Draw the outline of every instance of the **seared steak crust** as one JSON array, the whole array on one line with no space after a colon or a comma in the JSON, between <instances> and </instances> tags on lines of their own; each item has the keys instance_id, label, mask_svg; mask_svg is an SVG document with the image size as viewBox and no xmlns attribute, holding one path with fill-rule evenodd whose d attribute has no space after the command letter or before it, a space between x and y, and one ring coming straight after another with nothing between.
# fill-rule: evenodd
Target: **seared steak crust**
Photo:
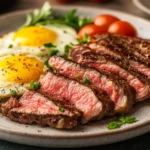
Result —
<instances>
[{"instance_id":1,"label":"seared steak crust","mask_svg":"<svg viewBox=\"0 0 150 150\"><path fill-rule=\"evenodd\" d=\"M49 61L49 65L54 66L60 74L69 78L77 81L81 83L83 83L83 79L86 78L88 78L89 82L89 84L97 88L98 91L102 93L101 96L104 95L105 91L107 93L107 97L108 101L110 98L115 104L115 112L120 113L124 113L129 111L134 101L134 93L131 87L126 84L126 88L122 82L123 87L118 84L119 81L115 82L117 81L111 78L112 77L107 77L107 76L93 69L87 67L81 66L81 65L64 59L64 58L57 56L52 56Z\"/></svg>"},{"instance_id":2,"label":"seared steak crust","mask_svg":"<svg viewBox=\"0 0 150 150\"><path fill-rule=\"evenodd\" d=\"M23 94L23 95L19 100L15 98L10 98L10 100L4 104L2 104L2 114L7 117L14 121L26 124L31 124L36 123L40 125L41 126L49 126L62 129L62 128L66 128L67 129L75 127L79 123L81 114L80 112L74 109L69 110L64 104L63 106L56 104L42 95L38 93L30 91ZM63 111L61 110L60 109L60 108L64 110Z\"/></svg>"}]
</instances>

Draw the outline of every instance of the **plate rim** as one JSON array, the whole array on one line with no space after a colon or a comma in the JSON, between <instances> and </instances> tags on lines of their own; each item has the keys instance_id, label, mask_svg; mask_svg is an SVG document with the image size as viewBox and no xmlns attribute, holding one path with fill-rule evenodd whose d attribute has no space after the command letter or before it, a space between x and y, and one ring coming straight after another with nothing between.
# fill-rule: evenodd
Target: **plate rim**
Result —
<instances>
[{"instance_id":1,"label":"plate rim","mask_svg":"<svg viewBox=\"0 0 150 150\"><path fill-rule=\"evenodd\" d=\"M42 138L48 138L46 139L53 138L59 139L64 138L71 138L71 139L79 137L80 138L87 138L103 136L116 134L121 133L123 133L129 131L134 130L138 128L146 126L150 124L150 119L145 121L134 125L130 125L132 126L127 128L122 128L115 130L110 130L110 132L97 133L93 133L85 135L57 135L53 136L49 135L42 135L34 133L27 133L14 130L9 129L9 130L6 129L0 126L0 131L7 133L12 133L16 135L26 135L31 137L35 137L36 136ZM104 11L110 12L114 13L112 12L118 13L122 15L126 15L127 16L136 18L141 20L148 24L150 24L150 21L141 17L139 17L135 15L116 10L110 9L101 8L97 7L92 7L92 8L87 6L85 7L76 5L72 6L66 5L68 6L57 6L53 5L52 8L53 9L63 9L67 8L72 9L74 8L79 9L89 9L93 10L98 9L96 10L100 9ZM4 15L0 15L0 20L2 20L8 17L15 16L13 17L20 15L24 15L28 13L33 11L35 8L31 9L28 9L15 11L3 14Z\"/></svg>"},{"instance_id":2,"label":"plate rim","mask_svg":"<svg viewBox=\"0 0 150 150\"><path fill-rule=\"evenodd\" d=\"M133 2L137 8L138 8L144 12L148 14L150 14L150 8L149 10L146 6L145 8L145 4L144 6L140 0L133 0Z\"/></svg>"}]
</instances>

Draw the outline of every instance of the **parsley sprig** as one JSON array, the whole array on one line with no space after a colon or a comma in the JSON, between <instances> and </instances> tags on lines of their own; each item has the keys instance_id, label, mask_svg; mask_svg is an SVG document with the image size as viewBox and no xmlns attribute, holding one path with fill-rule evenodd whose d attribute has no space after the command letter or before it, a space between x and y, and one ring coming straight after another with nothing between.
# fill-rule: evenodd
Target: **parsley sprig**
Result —
<instances>
[{"instance_id":1,"label":"parsley sprig","mask_svg":"<svg viewBox=\"0 0 150 150\"><path fill-rule=\"evenodd\" d=\"M90 42L91 38L88 34L84 34L84 35L83 39L81 39L77 38L78 43L83 44L89 42Z\"/></svg>"},{"instance_id":2,"label":"parsley sprig","mask_svg":"<svg viewBox=\"0 0 150 150\"><path fill-rule=\"evenodd\" d=\"M49 2L45 2L42 8L41 9L37 9L33 11L33 14L27 14L26 18L26 22L25 23L22 27L30 26L35 25L39 22L45 20L47 20L51 14L52 13L51 8L51 4L50 6Z\"/></svg>"},{"instance_id":3,"label":"parsley sprig","mask_svg":"<svg viewBox=\"0 0 150 150\"><path fill-rule=\"evenodd\" d=\"M41 85L39 82L35 83L32 81L30 84L30 89L35 90L36 90L40 89Z\"/></svg>"},{"instance_id":4,"label":"parsley sprig","mask_svg":"<svg viewBox=\"0 0 150 150\"><path fill-rule=\"evenodd\" d=\"M34 13L28 14L27 13L26 20L26 21L22 27L24 27L36 25L40 25L55 24L60 24L67 25L72 27L78 31L85 25L87 24L91 24L93 22L92 19L88 18L82 18L76 15L77 11L78 10L74 9L68 12L65 16L57 15L52 14L51 4L50 6L49 2L45 2L42 8L41 9L37 9L32 12Z\"/></svg>"},{"instance_id":5,"label":"parsley sprig","mask_svg":"<svg viewBox=\"0 0 150 150\"><path fill-rule=\"evenodd\" d=\"M126 116L121 116L119 119L119 121L113 121L108 124L107 128L110 130L116 129L121 127L121 126L125 124L129 124L133 123L137 121L136 118L136 117L129 116L125 117Z\"/></svg>"}]
</instances>

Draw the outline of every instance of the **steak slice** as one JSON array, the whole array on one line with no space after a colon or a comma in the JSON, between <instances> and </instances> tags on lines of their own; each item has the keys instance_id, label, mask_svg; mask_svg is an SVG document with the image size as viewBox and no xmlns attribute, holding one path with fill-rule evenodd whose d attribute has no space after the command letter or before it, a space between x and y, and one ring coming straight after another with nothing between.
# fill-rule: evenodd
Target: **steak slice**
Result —
<instances>
[{"instance_id":1,"label":"steak slice","mask_svg":"<svg viewBox=\"0 0 150 150\"><path fill-rule=\"evenodd\" d=\"M146 74L148 77L149 71L148 66L147 68L143 65L139 63L135 62L136 61L129 60L120 53L117 52L113 49L119 49L121 48L116 45L105 41L104 43L103 40L100 44L100 42L94 43L89 43L82 45L78 45L71 49L70 54L74 61L94 68L98 70L99 71L103 71L106 73L111 74L109 73L116 75L122 79L123 79L128 82L130 86L134 88L136 92L136 100L139 101L143 100L150 97L150 83L146 76L146 78L145 79ZM141 75L144 74L145 76Z\"/></svg>"},{"instance_id":2,"label":"steak slice","mask_svg":"<svg viewBox=\"0 0 150 150\"><path fill-rule=\"evenodd\" d=\"M103 117L105 113L106 109L106 108L102 101L104 97L101 98L100 95L90 88L81 84L80 84L77 82L69 79L62 76L57 75L51 72L48 72L40 78L41 87L39 91L41 93L52 98L62 100L62 101L66 100L70 102L72 104L79 110L83 113L82 120L82 124L86 123L91 120L95 120Z\"/></svg>"},{"instance_id":3,"label":"steak slice","mask_svg":"<svg viewBox=\"0 0 150 150\"><path fill-rule=\"evenodd\" d=\"M130 37L121 35L109 34L105 34L101 35L96 35L95 38L96 41L104 44L106 41L108 44L108 41L111 45L116 44L119 46L120 46L121 49L117 48L115 49L111 49L114 51L122 54L128 58L129 59L133 59L143 63L146 65L150 66L150 40L145 40L143 39Z\"/></svg>"},{"instance_id":4,"label":"steak slice","mask_svg":"<svg viewBox=\"0 0 150 150\"><path fill-rule=\"evenodd\" d=\"M30 91L28 91L23 94L23 95L19 100L15 98L10 98L10 100L3 104L2 105L2 114L7 117L14 121L26 124L31 124L36 123L40 125L41 126L48 126L61 129L63 128L68 129L75 127L78 123L80 118L80 112L74 109L69 109L64 106L59 105L48 99L42 95L36 92ZM62 110L59 109L61 108Z\"/></svg>"},{"instance_id":5,"label":"steak slice","mask_svg":"<svg viewBox=\"0 0 150 150\"><path fill-rule=\"evenodd\" d=\"M112 56L114 55L114 59L115 57L119 60L118 61L122 62L122 64L125 64L129 66L130 70L133 70L138 73L149 79L149 73L150 69L148 69L150 66L150 40L145 40L137 38L133 38L125 36L115 35L103 34L105 35L97 35L95 38L95 39L100 47L105 47L106 50L107 48L107 55ZM105 53L101 52L100 48L97 47L97 50L93 50L98 52L99 53L103 54ZM92 43L92 45L90 44L92 48L96 48ZM118 53L121 57L119 59L118 55ZM111 55L110 53L111 50ZM117 53L117 57L116 55Z\"/></svg>"},{"instance_id":6,"label":"steak slice","mask_svg":"<svg viewBox=\"0 0 150 150\"><path fill-rule=\"evenodd\" d=\"M64 58L58 56L54 56L49 59L49 65L54 66L61 75L68 77L81 83L83 83L83 79L86 78L87 78L90 84L94 86L99 90L97 91L105 91L107 94L107 98L114 102L115 104L115 112L120 113L124 113L129 111L132 106L134 102L134 93L132 89L128 85L125 89L124 86L122 86L118 85L118 82L117 82L110 77L108 77L105 75L93 69L87 67L81 66L81 65L64 59Z\"/></svg>"}]
</instances>

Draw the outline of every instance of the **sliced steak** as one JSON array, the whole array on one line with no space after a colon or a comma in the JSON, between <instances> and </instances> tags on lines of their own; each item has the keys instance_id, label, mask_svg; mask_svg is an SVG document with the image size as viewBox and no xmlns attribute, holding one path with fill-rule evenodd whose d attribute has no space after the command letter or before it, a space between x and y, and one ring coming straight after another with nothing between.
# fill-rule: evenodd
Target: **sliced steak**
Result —
<instances>
[{"instance_id":1,"label":"sliced steak","mask_svg":"<svg viewBox=\"0 0 150 150\"><path fill-rule=\"evenodd\" d=\"M126 81L135 89L136 93L136 100L139 101L143 100L150 97L150 82L144 77L148 74L149 70L147 66L147 68L143 65L136 62L131 60L129 60L120 53L117 52L113 49L120 49L120 47L119 47L113 43L112 45L107 41L106 43L106 40L104 44L103 40L100 44L100 42L89 43L82 45L78 45L71 49L70 54L74 61L94 68L98 70L99 71L104 71L109 74L110 73L116 75L122 79ZM145 76L141 75L144 74ZM134 64L134 69L133 67Z\"/></svg>"},{"instance_id":2,"label":"sliced steak","mask_svg":"<svg viewBox=\"0 0 150 150\"><path fill-rule=\"evenodd\" d=\"M134 93L132 88L129 88L131 87L127 85L126 88L124 85L122 86L117 82L110 77L108 77L105 75L93 69L86 67L82 66L79 64L69 61L68 61L61 57L57 56L52 56L49 61L49 65L54 66L61 75L68 77L81 83L83 83L83 79L86 78L87 78L90 84L94 86L99 90L97 91L105 91L113 102L115 103L115 112L120 113L124 113L129 111L134 101Z\"/></svg>"},{"instance_id":3,"label":"sliced steak","mask_svg":"<svg viewBox=\"0 0 150 150\"><path fill-rule=\"evenodd\" d=\"M62 129L63 128L69 129L74 127L77 126L81 113L74 109L69 109L64 106L59 105L48 99L42 95L38 93L30 91L27 92L25 92L22 97L18 100L15 98L10 98L10 100L4 104L2 104L2 114L7 117L14 121L26 124L31 124L36 123L40 125L41 126L49 126Z\"/></svg>"},{"instance_id":4,"label":"sliced steak","mask_svg":"<svg viewBox=\"0 0 150 150\"><path fill-rule=\"evenodd\" d=\"M99 93L97 93L93 90L90 88L75 81L69 79L62 76L57 75L51 72L48 72L40 78L41 87L39 91L41 93L52 98L62 100L62 101L66 100L70 102L72 104L79 110L83 113L82 122L83 123L85 123L91 120L102 118L106 112L106 107L108 110L109 106L108 108L104 102L103 104L103 99L105 99L105 97L101 97Z\"/></svg>"},{"instance_id":5,"label":"sliced steak","mask_svg":"<svg viewBox=\"0 0 150 150\"><path fill-rule=\"evenodd\" d=\"M119 48L113 49L113 51L118 52L122 54L128 58L129 59L133 59L143 63L146 65L150 66L150 40L146 40L138 38L134 38L126 36L111 34L105 34L103 35L97 35L95 36L95 40L100 43L103 43L103 45L106 41L108 44L108 42L112 45L117 44L121 48L123 49L117 49Z\"/></svg>"}]
</instances>

